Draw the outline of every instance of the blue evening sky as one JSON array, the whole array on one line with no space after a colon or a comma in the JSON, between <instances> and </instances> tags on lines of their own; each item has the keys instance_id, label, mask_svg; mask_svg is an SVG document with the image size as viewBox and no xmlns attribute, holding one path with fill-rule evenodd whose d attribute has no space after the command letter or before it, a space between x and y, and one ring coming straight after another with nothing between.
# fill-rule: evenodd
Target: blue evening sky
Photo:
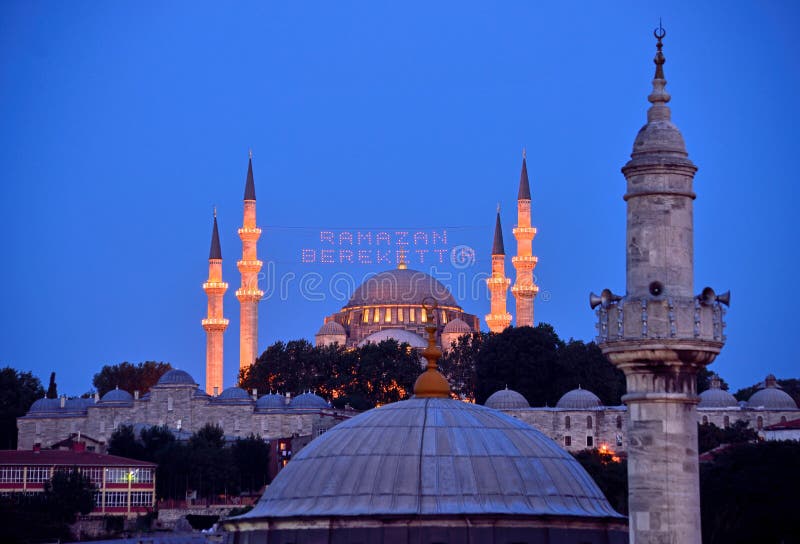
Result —
<instances>
[{"instance_id":1,"label":"blue evening sky","mask_svg":"<svg viewBox=\"0 0 800 544\"><path fill-rule=\"evenodd\" d=\"M3 304L0 316L0 364L32 371L45 382L54 369L61 393L83 394L102 364L164 359L204 382L206 298L200 286L206 277L213 205L217 205L228 293L225 386L234 384L238 363L238 237L248 149L253 148L259 223L264 229L258 252L266 264L268 297L260 305L259 350L280 339L312 338L325 316L342 306L348 282L393 265L375 263L377 247L368 247L373 264L340 263L339 244L324 256L335 263L303 263L303 249L321 259L326 231L341 232L427 232L429 253L412 255L412 267L438 273L456 290L477 280L480 290L455 293L465 310L483 318L489 303L479 275L487 272L496 204L501 203L507 253L513 253L516 195L522 147L527 146L538 254L536 319L552 323L563 338L593 339L595 318L587 303L589 290L625 290L625 180L619 171L645 118L655 49L652 31L662 16L667 33L664 50L673 117L699 170L695 182L695 289L732 290L725 349L713 366L735 389L761 381L769 371L780 377L800 376L795 325L797 190L798 5L794 2L385 2L6 2L0 8L0 196ZM454 267L448 252L459 246L474 248L475 263ZM447 231L447 241L433 247L433 231Z\"/></svg>"}]
</instances>

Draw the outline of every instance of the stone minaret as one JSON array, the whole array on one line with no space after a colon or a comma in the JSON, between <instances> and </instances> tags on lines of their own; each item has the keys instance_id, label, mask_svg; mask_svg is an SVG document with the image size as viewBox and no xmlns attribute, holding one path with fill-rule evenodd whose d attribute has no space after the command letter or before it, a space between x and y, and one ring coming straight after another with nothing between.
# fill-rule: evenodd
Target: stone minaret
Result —
<instances>
[{"instance_id":1,"label":"stone minaret","mask_svg":"<svg viewBox=\"0 0 800 544\"><path fill-rule=\"evenodd\" d=\"M603 353L626 374L627 394L622 398L628 407L628 456L630 541L639 544L701 544L698 466L696 371L712 362L723 346L724 307L729 301L729 294L717 296L710 287L694 297L693 274L693 179L697 168L688 157L682 135L670 119L669 96L665 89L662 48L663 28L655 32L657 40L656 67L646 125L637 133L630 161L621 169L627 180L627 277L626 294L619 297L606 288L601 296L591 295L591 305L598 308L598 340Z\"/></svg>"},{"instance_id":2,"label":"stone minaret","mask_svg":"<svg viewBox=\"0 0 800 544\"><path fill-rule=\"evenodd\" d=\"M256 226L256 202L251 151L249 160L244 197L243 227L237 230L243 246L242 259L237 263L241 276L241 287L235 292L240 304L240 371L250 367L258 356L258 305L263 295L258 286L258 276L263 263L257 258L257 242L261 234L261 229Z\"/></svg>"},{"instance_id":3,"label":"stone minaret","mask_svg":"<svg viewBox=\"0 0 800 544\"><path fill-rule=\"evenodd\" d=\"M207 295L208 299L207 317L201 321L207 336L206 359L206 390L208 394L216 395L223 390L223 335L229 323L228 319L224 318L223 307L223 297L229 285L222 281L222 259L216 214L215 209L209 259L209 271L207 281L203 284L203 288Z\"/></svg>"},{"instance_id":4,"label":"stone minaret","mask_svg":"<svg viewBox=\"0 0 800 544\"><path fill-rule=\"evenodd\" d=\"M511 315L507 312L506 299L510 280L505 275L505 254L500 215L500 210L498 206L492 251L492 265L491 277L486 280L490 293L490 313L484 317L491 332L501 332L510 325Z\"/></svg>"},{"instance_id":5,"label":"stone minaret","mask_svg":"<svg viewBox=\"0 0 800 544\"><path fill-rule=\"evenodd\" d=\"M531 195L526 163L525 151L524 150L518 195L518 216L517 227L512 231L517 241L517 255L512 258L512 263L516 270L516 280L512 290L516 303L516 326L534 326L534 298L538 291L533 279L533 272L538 260L532 253L532 241L536 234L537 230L531 226Z\"/></svg>"}]
</instances>

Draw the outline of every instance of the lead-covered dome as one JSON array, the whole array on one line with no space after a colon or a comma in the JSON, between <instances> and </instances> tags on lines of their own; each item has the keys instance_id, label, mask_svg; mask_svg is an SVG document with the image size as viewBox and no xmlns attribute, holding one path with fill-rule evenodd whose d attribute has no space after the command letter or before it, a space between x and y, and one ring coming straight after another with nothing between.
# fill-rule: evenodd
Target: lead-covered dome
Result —
<instances>
[{"instance_id":1,"label":"lead-covered dome","mask_svg":"<svg viewBox=\"0 0 800 544\"><path fill-rule=\"evenodd\" d=\"M163 374L157 383L157 385L197 385L193 378L188 372L177 369L172 369Z\"/></svg>"},{"instance_id":2,"label":"lead-covered dome","mask_svg":"<svg viewBox=\"0 0 800 544\"><path fill-rule=\"evenodd\" d=\"M428 274L416 270L405 268L399 268L382 272L369 278L356 289L345 308L349 307L371 305L421 305L425 299L429 297L434 299L442 306L460 308L448 289L440 282Z\"/></svg>"},{"instance_id":3,"label":"lead-covered dome","mask_svg":"<svg viewBox=\"0 0 800 544\"><path fill-rule=\"evenodd\" d=\"M401 344L405 343L414 348L425 348L428 343L418 335L412 332L403 329L392 328L380 330L369 335L360 342L357 346L361 347L369 343L379 344L381 342L388 340L394 340Z\"/></svg>"},{"instance_id":4,"label":"lead-covered dome","mask_svg":"<svg viewBox=\"0 0 800 544\"><path fill-rule=\"evenodd\" d=\"M600 399L590 391L578 388L568 392L561 397L557 403L556 408L575 410L587 410L596 409L602 407L602 403Z\"/></svg>"},{"instance_id":5,"label":"lead-covered dome","mask_svg":"<svg viewBox=\"0 0 800 544\"><path fill-rule=\"evenodd\" d=\"M291 409L324 409L330 407L328 403L321 397L313 393L307 392L294 397L290 402L289 407Z\"/></svg>"},{"instance_id":6,"label":"lead-covered dome","mask_svg":"<svg viewBox=\"0 0 800 544\"><path fill-rule=\"evenodd\" d=\"M506 387L506 388L493 393L485 402L485 406L497 410L508 410L530 408L530 405L523 395Z\"/></svg>"},{"instance_id":7,"label":"lead-covered dome","mask_svg":"<svg viewBox=\"0 0 800 544\"><path fill-rule=\"evenodd\" d=\"M100 400L100 404L131 404L133 401L133 396L129 393L127 391L116 388L107 392Z\"/></svg>"},{"instance_id":8,"label":"lead-covered dome","mask_svg":"<svg viewBox=\"0 0 800 544\"><path fill-rule=\"evenodd\" d=\"M211 400L216 403L228 403L243 404L250 403L252 400L251 396L245 390L238 387L230 387L226 389L216 397Z\"/></svg>"},{"instance_id":9,"label":"lead-covered dome","mask_svg":"<svg viewBox=\"0 0 800 544\"><path fill-rule=\"evenodd\" d=\"M754 393L747 402L747 407L752 409L783 410L797 410L798 406L792 397L787 393L779 388L777 381L774 375L768 375L765 381L764 388Z\"/></svg>"},{"instance_id":10,"label":"lead-covered dome","mask_svg":"<svg viewBox=\"0 0 800 544\"><path fill-rule=\"evenodd\" d=\"M255 407L256 411L279 410L282 410L286 408L286 403L284 395L273 393L265 394L257 400Z\"/></svg>"},{"instance_id":11,"label":"lead-covered dome","mask_svg":"<svg viewBox=\"0 0 800 544\"><path fill-rule=\"evenodd\" d=\"M472 328L464 321L460 319L456 318L446 324L442 331L443 334L465 334L473 332Z\"/></svg>"},{"instance_id":12,"label":"lead-covered dome","mask_svg":"<svg viewBox=\"0 0 800 544\"><path fill-rule=\"evenodd\" d=\"M699 394L700 400L697 408L738 408L738 401L731 393L721 388L721 383L719 379L712 379L711 387Z\"/></svg>"},{"instance_id":13,"label":"lead-covered dome","mask_svg":"<svg viewBox=\"0 0 800 544\"><path fill-rule=\"evenodd\" d=\"M335 321L329 321L322 325L316 334L317 336L324 335L346 335L345 327Z\"/></svg>"},{"instance_id":14,"label":"lead-covered dome","mask_svg":"<svg viewBox=\"0 0 800 544\"><path fill-rule=\"evenodd\" d=\"M500 412L469 403L441 398L414 398L371 410L333 427L302 450L277 476L252 511L230 521L235 525L273 518L302 517L403 516L440 516L472 514L539 516L571 516L581 518L622 518L611 507L595 483L575 459L539 431Z\"/></svg>"}]
</instances>

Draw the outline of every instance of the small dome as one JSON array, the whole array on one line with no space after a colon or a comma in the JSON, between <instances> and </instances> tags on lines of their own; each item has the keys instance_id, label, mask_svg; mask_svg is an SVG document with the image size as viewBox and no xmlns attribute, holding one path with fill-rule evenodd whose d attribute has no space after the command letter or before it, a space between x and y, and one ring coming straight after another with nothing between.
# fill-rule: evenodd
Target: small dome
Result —
<instances>
[{"instance_id":1,"label":"small dome","mask_svg":"<svg viewBox=\"0 0 800 544\"><path fill-rule=\"evenodd\" d=\"M132 395L126 391L117 388L112 390L108 392L100 399L100 403L123 403L127 404L132 403L133 399Z\"/></svg>"},{"instance_id":2,"label":"small dome","mask_svg":"<svg viewBox=\"0 0 800 544\"><path fill-rule=\"evenodd\" d=\"M356 289L353 295L345 307L379 305L421 305L426 298L433 298L441 306L460 308L447 288L440 282L430 275L423 272L406 268L400 268L382 272L369 278Z\"/></svg>"},{"instance_id":3,"label":"small dome","mask_svg":"<svg viewBox=\"0 0 800 544\"><path fill-rule=\"evenodd\" d=\"M35 401L31 406L28 413L41 412L51 412L56 411L60 409L60 399L41 398Z\"/></svg>"},{"instance_id":4,"label":"small dome","mask_svg":"<svg viewBox=\"0 0 800 544\"><path fill-rule=\"evenodd\" d=\"M457 318L447 323L443 329L443 334L454 333L464 334L473 332L470 326L464 321Z\"/></svg>"},{"instance_id":5,"label":"small dome","mask_svg":"<svg viewBox=\"0 0 800 544\"><path fill-rule=\"evenodd\" d=\"M747 407L753 409L760 408L770 410L797 410L798 406L792 397L787 393L779 388L775 376L770 374L767 377L764 384L764 388L757 391L751 396L747 402Z\"/></svg>"},{"instance_id":6,"label":"small dome","mask_svg":"<svg viewBox=\"0 0 800 544\"><path fill-rule=\"evenodd\" d=\"M197 385L191 375L185 371L177 369L173 369L163 374L157 383L157 385Z\"/></svg>"},{"instance_id":7,"label":"small dome","mask_svg":"<svg viewBox=\"0 0 800 544\"><path fill-rule=\"evenodd\" d=\"M602 403L598 397L590 391L582 389L580 387L564 394L557 403L556 408L574 410L589 410L602 407Z\"/></svg>"},{"instance_id":8,"label":"small dome","mask_svg":"<svg viewBox=\"0 0 800 544\"><path fill-rule=\"evenodd\" d=\"M309 392L297 396L292 399L288 408L295 409L322 409L329 408L329 404L321 397L315 394Z\"/></svg>"},{"instance_id":9,"label":"small dome","mask_svg":"<svg viewBox=\"0 0 800 544\"><path fill-rule=\"evenodd\" d=\"M88 399L79 398L65 399L63 408L61 405L62 398L53 399L43 398L34 402L29 409L28 414L33 415L51 414L70 415L86 414L88 407L94 405L94 400L90 398Z\"/></svg>"},{"instance_id":10,"label":"small dome","mask_svg":"<svg viewBox=\"0 0 800 544\"><path fill-rule=\"evenodd\" d=\"M620 518L576 459L539 431L501 412L461 401L436 398L413 398L370 410L335 426L303 448L278 474L254 508L236 520L245 523L286 517L392 516L504 515L594 518Z\"/></svg>"},{"instance_id":11,"label":"small dome","mask_svg":"<svg viewBox=\"0 0 800 544\"><path fill-rule=\"evenodd\" d=\"M400 343L406 343L415 348L426 348L427 343L422 337L412 332L402 329L391 328L378 331L371 334L359 342L358 346L362 347L368 343L372 343L377 344L383 341L392 339Z\"/></svg>"},{"instance_id":12,"label":"small dome","mask_svg":"<svg viewBox=\"0 0 800 544\"><path fill-rule=\"evenodd\" d=\"M246 403L252 401L251 396L243 389L236 387L231 387L226 389L218 396L212 399L215 402L225 402Z\"/></svg>"},{"instance_id":13,"label":"small dome","mask_svg":"<svg viewBox=\"0 0 800 544\"><path fill-rule=\"evenodd\" d=\"M286 409L285 397L279 394L271 393L259 398L256 403L256 411L261 411L281 409Z\"/></svg>"},{"instance_id":14,"label":"small dome","mask_svg":"<svg viewBox=\"0 0 800 544\"><path fill-rule=\"evenodd\" d=\"M485 401L484 406L498 410L507 410L525 408L530 408L530 405L523 395L506 387L506 389L495 392Z\"/></svg>"},{"instance_id":15,"label":"small dome","mask_svg":"<svg viewBox=\"0 0 800 544\"><path fill-rule=\"evenodd\" d=\"M721 388L719 380L713 379L709 389L699 394L700 400L697 408L715 408L736 407L738 406L738 402L732 394L722 389Z\"/></svg>"},{"instance_id":16,"label":"small dome","mask_svg":"<svg viewBox=\"0 0 800 544\"><path fill-rule=\"evenodd\" d=\"M330 321L324 324L323 324L316 334L317 336L322 335L346 335L345 327L335 321Z\"/></svg>"}]
</instances>

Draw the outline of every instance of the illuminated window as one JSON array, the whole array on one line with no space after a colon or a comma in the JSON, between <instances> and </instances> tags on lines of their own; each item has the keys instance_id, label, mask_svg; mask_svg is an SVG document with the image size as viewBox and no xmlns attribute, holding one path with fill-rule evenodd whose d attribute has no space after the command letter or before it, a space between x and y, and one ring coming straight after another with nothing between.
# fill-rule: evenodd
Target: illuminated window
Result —
<instances>
[{"instance_id":1,"label":"illuminated window","mask_svg":"<svg viewBox=\"0 0 800 544\"><path fill-rule=\"evenodd\" d=\"M142 469L137 469L137 477L138 475L137 483L153 483L153 469L147 468Z\"/></svg>"},{"instance_id":2,"label":"illuminated window","mask_svg":"<svg viewBox=\"0 0 800 544\"><path fill-rule=\"evenodd\" d=\"M589 447L593 447L593 437L591 436L587 436L586 439L586 446Z\"/></svg>"},{"instance_id":3,"label":"illuminated window","mask_svg":"<svg viewBox=\"0 0 800 544\"><path fill-rule=\"evenodd\" d=\"M567 436L564 436L564 443L565 447L570 447L571 445L571 436Z\"/></svg>"},{"instance_id":4,"label":"illuminated window","mask_svg":"<svg viewBox=\"0 0 800 544\"><path fill-rule=\"evenodd\" d=\"M446 324L447 322L447 316L445 311L443 309L441 312L441 322L442 324Z\"/></svg>"},{"instance_id":5,"label":"illuminated window","mask_svg":"<svg viewBox=\"0 0 800 544\"><path fill-rule=\"evenodd\" d=\"M374 317L373 322L375 323L379 323L380 321L380 312L379 308L375 308L374 313Z\"/></svg>"},{"instance_id":6,"label":"illuminated window","mask_svg":"<svg viewBox=\"0 0 800 544\"><path fill-rule=\"evenodd\" d=\"M152 492L131 492L131 507L148 507L152 505L153 500L153 496Z\"/></svg>"},{"instance_id":7,"label":"illuminated window","mask_svg":"<svg viewBox=\"0 0 800 544\"><path fill-rule=\"evenodd\" d=\"M391 308L387 308L385 311L385 316L384 320L386 323L390 323L391 321L391 315L392 313Z\"/></svg>"},{"instance_id":8,"label":"illuminated window","mask_svg":"<svg viewBox=\"0 0 800 544\"><path fill-rule=\"evenodd\" d=\"M622 446L623 444L622 435L618 433L616 435L616 445L618 446Z\"/></svg>"},{"instance_id":9,"label":"illuminated window","mask_svg":"<svg viewBox=\"0 0 800 544\"><path fill-rule=\"evenodd\" d=\"M404 313L403 308L398 308L397 311L397 318L398 322L403 322L404 318Z\"/></svg>"},{"instance_id":10,"label":"illuminated window","mask_svg":"<svg viewBox=\"0 0 800 544\"><path fill-rule=\"evenodd\" d=\"M31 466L27 468L27 483L42 483L50 479L49 471L49 467L37 466Z\"/></svg>"},{"instance_id":11,"label":"illuminated window","mask_svg":"<svg viewBox=\"0 0 800 544\"><path fill-rule=\"evenodd\" d=\"M593 420L592 416L587 416L587 429L592 429L593 425Z\"/></svg>"},{"instance_id":12,"label":"illuminated window","mask_svg":"<svg viewBox=\"0 0 800 544\"><path fill-rule=\"evenodd\" d=\"M105 497L105 505L107 508L112 507L127 507L127 502L128 496L126 492L106 492Z\"/></svg>"},{"instance_id":13,"label":"illuminated window","mask_svg":"<svg viewBox=\"0 0 800 544\"><path fill-rule=\"evenodd\" d=\"M564 420L564 425L566 429L570 429L571 427L571 420L570 416L566 416Z\"/></svg>"},{"instance_id":14,"label":"illuminated window","mask_svg":"<svg viewBox=\"0 0 800 544\"><path fill-rule=\"evenodd\" d=\"M412 322L416 322L416 309L414 308L410 308L409 311L409 321Z\"/></svg>"},{"instance_id":15,"label":"illuminated window","mask_svg":"<svg viewBox=\"0 0 800 544\"><path fill-rule=\"evenodd\" d=\"M369 309L365 309L363 315L363 321L364 323L368 323L369 321L369 315L370 311Z\"/></svg>"},{"instance_id":16,"label":"illuminated window","mask_svg":"<svg viewBox=\"0 0 800 544\"><path fill-rule=\"evenodd\" d=\"M22 483L23 479L23 471L22 467L16 467L6 466L4 467L0 467L0 482L5 483Z\"/></svg>"}]
</instances>

